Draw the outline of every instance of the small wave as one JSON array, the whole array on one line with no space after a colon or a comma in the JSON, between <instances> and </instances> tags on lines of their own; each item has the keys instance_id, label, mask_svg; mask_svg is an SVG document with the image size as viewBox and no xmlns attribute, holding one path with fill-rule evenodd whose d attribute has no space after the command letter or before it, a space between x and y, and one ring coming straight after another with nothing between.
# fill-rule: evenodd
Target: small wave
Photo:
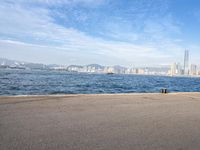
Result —
<instances>
[{"instance_id":1,"label":"small wave","mask_svg":"<svg viewBox=\"0 0 200 150\"><path fill-rule=\"evenodd\" d=\"M160 88L167 88L171 92L200 92L200 82L199 78L184 78L178 77L174 78L168 77L143 76L127 75L118 75L110 76L98 74L99 75L81 74L82 73L76 74L67 74L56 72L51 72L51 71L43 73L44 72L33 71L25 72L32 75L24 75L23 71L17 72L13 72L9 71L9 76L5 76L6 73L0 77L0 95L20 95L18 94L27 95L31 94L34 95L42 94L40 95L51 94L88 94L111 93L146 93L153 92L151 93L160 92Z\"/></svg>"}]
</instances>

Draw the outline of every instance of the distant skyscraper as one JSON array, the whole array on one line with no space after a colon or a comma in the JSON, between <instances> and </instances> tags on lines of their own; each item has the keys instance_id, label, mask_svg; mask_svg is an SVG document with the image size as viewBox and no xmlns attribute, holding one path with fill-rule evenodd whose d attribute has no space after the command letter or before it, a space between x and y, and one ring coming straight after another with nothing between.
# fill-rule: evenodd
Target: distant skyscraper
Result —
<instances>
[{"instance_id":1,"label":"distant skyscraper","mask_svg":"<svg viewBox=\"0 0 200 150\"><path fill-rule=\"evenodd\" d=\"M180 63L175 63L171 65L171 76L177 75L181 75L182 73L182 68Z\"/></svg>"},{"instance_id":2,"label":"distant skyscraper","mask_svg":"<svg viewBox=\"0 0 200 150\"><path fill-rule=\"evenodd\" d=\"M189 51L187 50L185 50L184 59L184 75L189 75Z\"/></svg>"},{"instance_id":3,"label":"distant skyscraper","mask_svg":"<svg viewBox=\"0 0 200 150\"><path fill-rule=\"evenodd\" d=\"M197 65L193 64L191 64L190 69L190 75L197 75Z\"/></svg>"},{"instance_id":4,"label":"distant skyscraper","mask_svg":"<svg viewBox=\"0 0 200 150\"><path fill-rule=\"evenodd\" d=\"M171 76L173 76L177 74L176 72L177 70L176 71L177 67L177 64L175 63L171 65Z\"/></svg>"}]
</instances>

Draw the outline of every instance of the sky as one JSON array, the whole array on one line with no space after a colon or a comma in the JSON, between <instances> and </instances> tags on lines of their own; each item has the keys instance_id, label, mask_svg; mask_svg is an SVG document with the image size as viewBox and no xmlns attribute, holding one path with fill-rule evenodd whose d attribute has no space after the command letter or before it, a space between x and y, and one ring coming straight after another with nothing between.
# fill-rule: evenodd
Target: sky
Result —
<instances>
[{"instance_id":1,"label":"sky","mask_svg":"<svg viewBox=\"0 0 200 150\"><path fill-rule=\"evenodd\" d=\"M178 62L183 63L184 50L189 48L190 54L190 62L196 64L200 64L200 0L0 0L0 57L17 60L48 64L56 64L69 65L73 64L82 65L97 63L103 65L120 65L129 67L140 66L163 66Z\"/></svg>"}]
</instances>

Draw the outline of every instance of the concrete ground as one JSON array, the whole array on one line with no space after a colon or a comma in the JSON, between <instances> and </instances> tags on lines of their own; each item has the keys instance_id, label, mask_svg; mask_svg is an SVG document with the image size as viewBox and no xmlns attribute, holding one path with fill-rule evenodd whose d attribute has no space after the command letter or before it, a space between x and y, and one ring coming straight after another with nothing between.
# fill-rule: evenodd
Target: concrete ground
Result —
<instances>
[{"instance_id":1,"label":"concrete ground","mask_svg":"<svg viewBox=\"0 0 200 150\"><path fill-rule=\"evenodd\" d=\"M200 150L200 93L181 93L179 94L139 94L105 95L76 95L54 96L34 96L0 97L0 150Z\"/></svg>"}]
</instances>

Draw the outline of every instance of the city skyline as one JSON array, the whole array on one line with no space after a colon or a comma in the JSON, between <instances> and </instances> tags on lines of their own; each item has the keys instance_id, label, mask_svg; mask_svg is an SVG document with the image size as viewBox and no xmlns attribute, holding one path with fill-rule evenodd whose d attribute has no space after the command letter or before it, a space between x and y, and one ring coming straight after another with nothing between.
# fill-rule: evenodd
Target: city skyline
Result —
<instances>
[{"instance_id":1,"label":"city skyline","mask_svg":"<svg viewBox=\"0 0 200 150\"><path fill-rule=\"evenodd\" d=\"M182 76L180 75L189 76L193 76L198 75L200 74L199 69L197 64L191 63L190 64L190 59L193 60L190 57L190 52L189 50L185 50L184 55L183 64L179 62L176 62L171 65L170 73L168 73L172 76Z\"/></svg>"},{"instance_id":2,"label":"city skyline","mask_svg":"<svg viewBox=\"0 0 200 150\"><path fill-rule=\"evenodd\" d=\"M139 66L164 66L169 65L175 60L182 63L182 54L185 49L189 49L192 56L191 64L195 64L199 65L200 49L199 40L200 10L199 8L200 2L194 0L190 1L184 0L137 0L133 1L111 0L56 0L58 1L50 0L21 0L17 1L7 0L0 1L0 49L1 57L17 60L28 61L36 63L68 65L73 64L78 64L83 65L95 63L111 66L117 64L128 67Z\"/></svg>"},{"instance_id":3,"label":"city skyline","mask_svg":"<svg viewBox=\"0 0 200 150\"><path fill-rule=\"evenodd\" d=\"M137 67L139 66L131 67L127 67L121 66L116 64L112 66L105 66L98 64L77 65L77 64L66 65L50 64L36 64L28 62L24 62L2 58L0 58L0 68L17 69L23 69L27 70L34 69L39 69L63 71L73 72L88 73L104 73L127 74L150 75L172 76L189 76L187 77L194 76L200 76L200 72L198 64L194 64L190 63L190 54L189 50L185 50L183 59L183 63L177 62L174 63L169 66L156 67L150 66L152 67Z\"/></svg>"}]
</instances>

